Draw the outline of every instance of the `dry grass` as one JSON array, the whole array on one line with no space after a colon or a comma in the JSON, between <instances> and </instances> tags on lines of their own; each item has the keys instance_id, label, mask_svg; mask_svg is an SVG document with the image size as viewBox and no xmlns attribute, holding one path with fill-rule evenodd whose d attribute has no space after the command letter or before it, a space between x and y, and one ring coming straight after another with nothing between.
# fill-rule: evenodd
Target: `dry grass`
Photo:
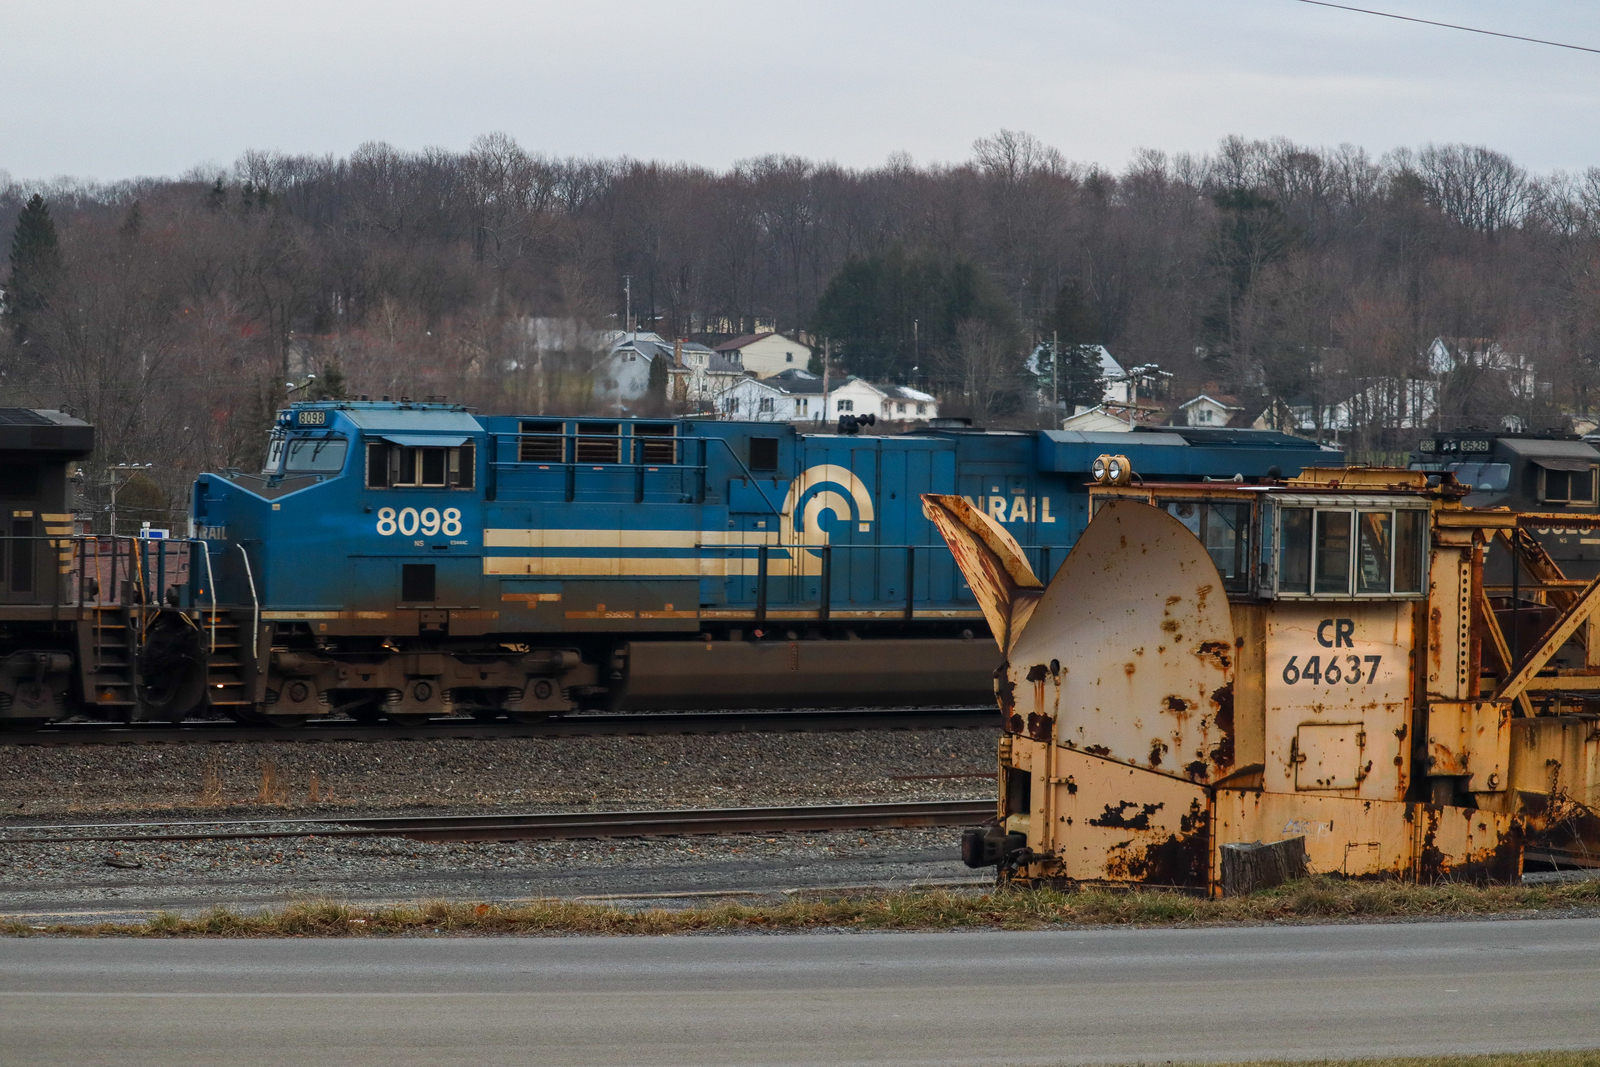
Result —
<instances>
[{"instance_id":1,"label":"dry grass","mask_svg":"<svg viewBox=\"0 0 1600 1067\"><path fill-rule=\"evenodd\" d=\"M223 804L224 790L220 768L220 759L215 753L206 758L201 785L197 799L197 804L202 807L215 807Z\"/></svg>"},{"instance_id":2,"label":"dry grass","mask_svg":"<svg viewBox=\"0 0 1600 1067\"><path fill-rule=\"evenodd\" d=\"M146 922L38 925L0 918L0 935L30 935L255 937L444 934L676 934L714 931L850 929L862 930L1039 929L1071 925L1147 926L1389 918L1443 918L1600 908L1600 882L1516 887L1420 886L1397 883L1354 883L1319 877L1247 897L1216 901L1156 891L1066 893L1012 890L979 894L944 891L896 892L769 904L725 903L679 909L624 909L608 905L552 900L513 905L432 902L413 906L360 908L338 902L306 901L278 910L247 914L220 907L190 918L164 913Z\"/></svg>"},{"instance_id":3,"label":"dry grass","mask_svg":"<svg viewBox=\"0 0 1600 1067\"><path fill-rule=\"evenodd\" d=\"M1281 1061L1253 1061L1209 1065L1209 1067L1600 1067L1600 1051L1578 1051L1574 1052L1545 1052L1429 1057L1390 1057L1354 1060Z\"/></svg>"}]
</instances>

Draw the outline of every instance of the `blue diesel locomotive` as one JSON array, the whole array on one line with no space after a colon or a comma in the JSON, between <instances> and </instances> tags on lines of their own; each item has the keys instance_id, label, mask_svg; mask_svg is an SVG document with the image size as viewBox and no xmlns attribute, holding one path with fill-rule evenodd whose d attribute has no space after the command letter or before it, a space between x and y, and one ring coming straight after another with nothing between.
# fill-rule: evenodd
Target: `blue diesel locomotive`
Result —
<instances>
[{"instance_id":1,"label":"blue diesel locomotive","mask_svg":"<svg viewBox=\"0 0 1600 1067\"><path fill-rule=\"evenodd\" d=\"M183 588L168 590L169 613L188 609L207 656L163 656L163 664L208 662L204 702L247 720L292 723L331 712L406 722L455 711L536 720L571 710L985 703L998 658L979 609L939 535L921 513L921 493L962 493L1015 535L1039 575L1051 575L1085 526L1089 467L1101 453L1126 454L1139 474L1171 482L1216 477L1253 481L1341 463L1340 452L1272 432L1191 429L1105 434L930 429L897 435L806 434L786 424L695 420L484 416L446 403L326 402L295 404L277 418L264 471L203 474L192 491L195 556ZM1201 532L1216 557L1243 560L1251 549L1237 530ZM194 693L200 686L158 678L161 693Z\"/></svg>"}]
</instances>

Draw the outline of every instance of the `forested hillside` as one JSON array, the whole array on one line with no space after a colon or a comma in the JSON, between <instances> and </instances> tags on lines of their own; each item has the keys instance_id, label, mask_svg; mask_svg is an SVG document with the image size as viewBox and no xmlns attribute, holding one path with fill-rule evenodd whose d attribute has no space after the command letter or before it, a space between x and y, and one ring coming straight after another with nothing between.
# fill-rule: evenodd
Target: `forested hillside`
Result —
<instances>
[{"instance_id":1,"label":"forested hillside","mask_svg":"<svg viewBox=\"0 0 1600 1067\"><path fill-rule=\"evenodd\" d=\"M1529 359L1539 384L1526 395L1507 394L1501 378L1466 376L1445 385L1441 422L1467 424L1515 410L1534 423L1588 407L1600 349L1600 173L1531 175L1499 153L1465 146L1428 147L1374 158L1355 146L1325 149L1230 139L1204 158L1145 151L1119 173L1076 162L1025 134L1004 132L977 142L967 162L923 166L903 157L864 171L790 157L756 158L721 172L679 163L547 158L499 134L482 137L465 153L366 145L343 159L250 151L231 168L101 185L0 180L0 233L9 236L3 403L63 406L102 427L101 462L155 461L172 490L198 468L254 463L267 415L306 371L353 393L452 397L490 410L584 410L600 331L623 325L625 275L641 327L710 342L762 326L829 337L842 369L922 386L993 420L1038 420L1019 369L1037 337L1106 344L1124 365L1159 363L1178 392L1211 386L1241 397L1331 400L1376 377L1422 373L1432 338L1488 339Z\"/></svg>"}]
</instances>

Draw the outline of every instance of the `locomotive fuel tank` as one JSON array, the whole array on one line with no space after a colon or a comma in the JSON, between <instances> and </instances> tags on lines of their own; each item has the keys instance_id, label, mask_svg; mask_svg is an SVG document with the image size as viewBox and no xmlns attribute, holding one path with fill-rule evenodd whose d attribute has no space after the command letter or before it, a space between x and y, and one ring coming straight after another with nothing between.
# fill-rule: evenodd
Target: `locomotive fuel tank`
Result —
<instances>
[{"instance_id":1,"label":"locomotive fuel tank","mask_svg":"<svg viewBox=\"0 0 1600 1067\"><path fill-rule=\"evenodd\" d=\"M1483 583L1483 548L1518 531L1516 514L1462 507L1465 490L1449 478L1389 468L1314 469L1273 484L1236 487L1154 484L1092 488L1093 520L1051 582L1040 582L1007 532L957 496L927 495L923 502L987 613L1005 660L995 683L1005 731L999 748L1000 796L995 822L965 835L962 854L972 866L998 865L1003 879L1047 884L1126 883L1182 887L1216 894L1247 889L1229 850L1268 845L1312 872L1416 879L1513 880L1526 864L1583 864L1599 844L1600 716L1587 696L1600 688L1600 583L1552 579L1538 594L1552 599L1549 626L1514 655Z\"/></svg>"}]
</instances>

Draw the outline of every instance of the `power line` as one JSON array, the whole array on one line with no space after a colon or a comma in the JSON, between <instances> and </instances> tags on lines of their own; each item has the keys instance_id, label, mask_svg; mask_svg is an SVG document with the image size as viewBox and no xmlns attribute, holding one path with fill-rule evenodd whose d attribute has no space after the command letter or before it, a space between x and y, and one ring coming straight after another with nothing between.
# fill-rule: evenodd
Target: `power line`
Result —
<instances>
[{"instance_id":1,"label":"power line","mask_svg":"<svg viewBox=\"0 0 1600 1067\"><path fill-rule=\"evenodd\" d=\"M1534 38L1456 24L1447 23L1330 2L1326 0L1298 0L1301 2L1331 8L1367 14L1399 20L1452 29L1549 46L1600 54L1600 48L1594 48L1567 43Z\"/></svg>"}]
</instances>

